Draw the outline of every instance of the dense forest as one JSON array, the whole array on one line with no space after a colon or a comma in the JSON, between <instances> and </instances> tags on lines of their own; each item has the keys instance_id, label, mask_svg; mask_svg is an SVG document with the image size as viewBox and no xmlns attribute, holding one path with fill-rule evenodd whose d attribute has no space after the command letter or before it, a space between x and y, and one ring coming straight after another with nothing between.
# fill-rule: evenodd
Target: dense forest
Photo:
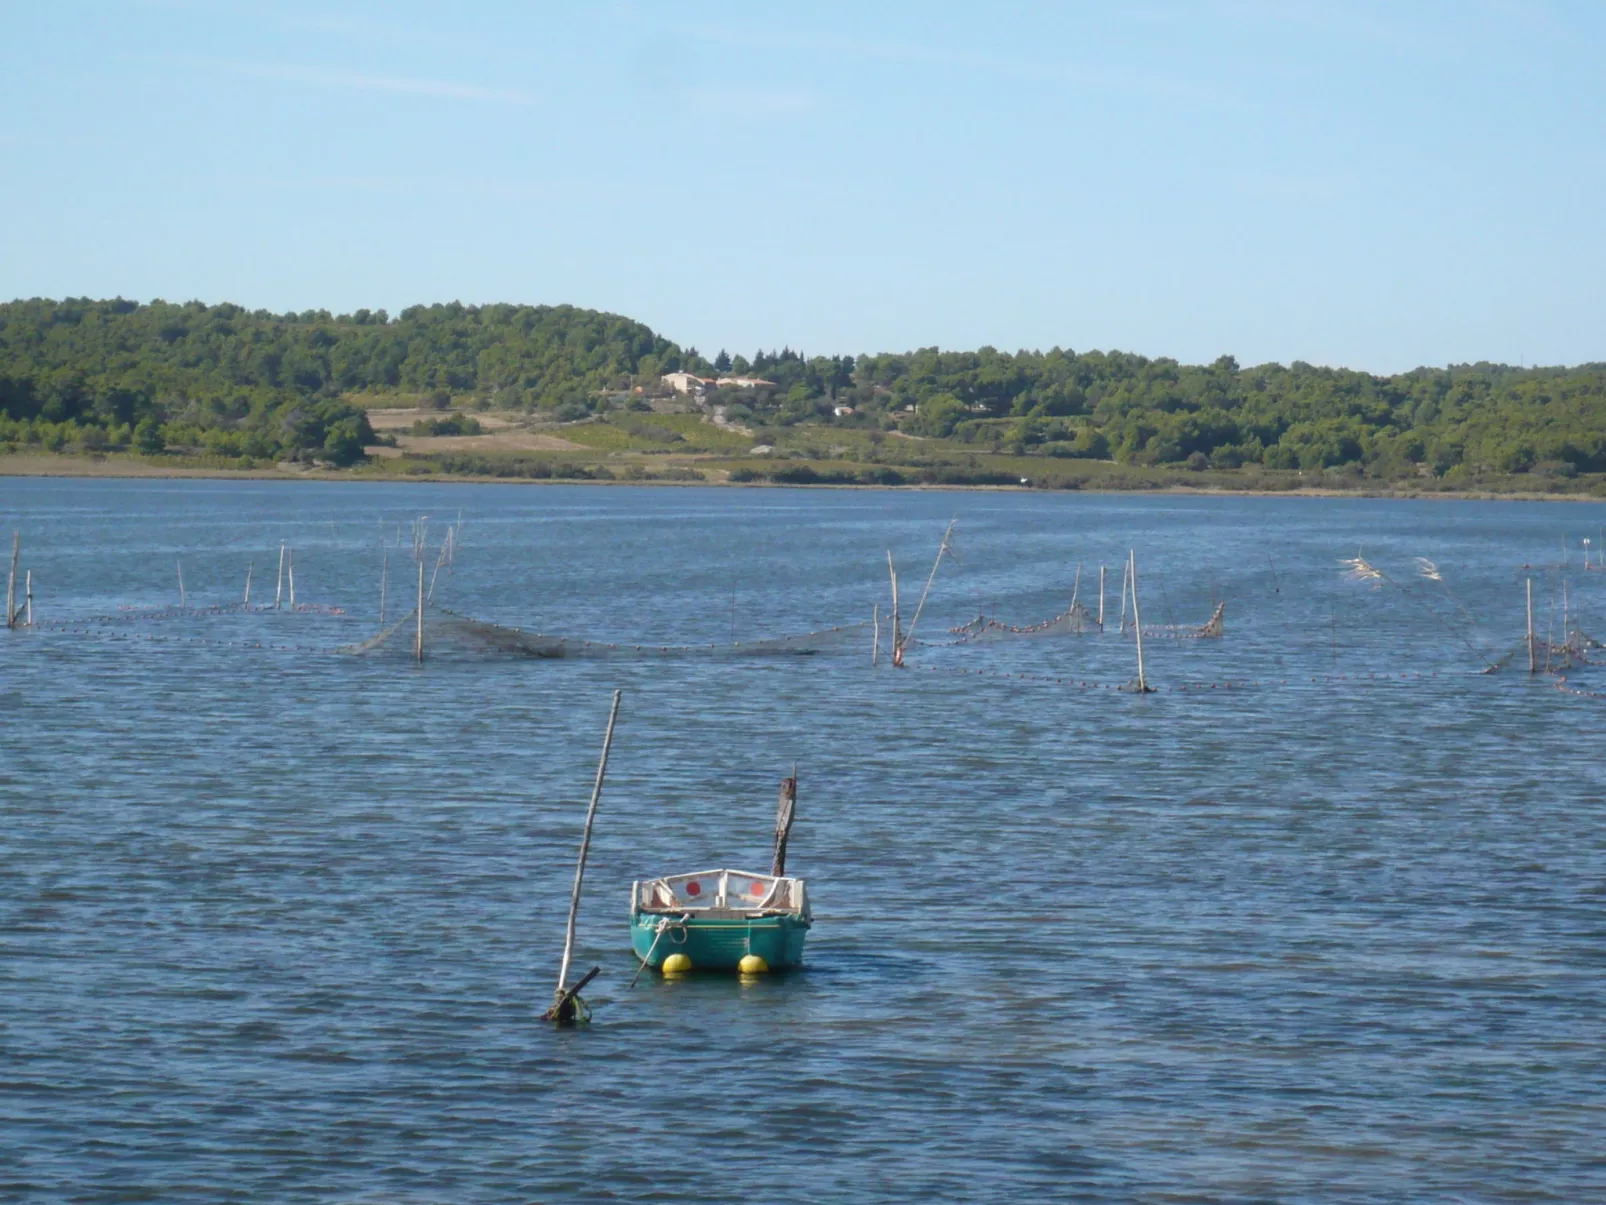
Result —
<instances>
[{"instance_id":1,"label":"dense forest","mask_svg":"<svg viewBox=\"0 0 1606 1205\"><path fill-rule=\"evenodd\" d=\"M1532 474L1551 478L1606 471L1606 364L1525 369L1485 364L1420 369L1390 377L1296 363L1243 368L1229 355L1201 367L1117 352L945 351L810 357L788 350L707 359L624 317L568 307L434 305L336 316L324 311L277 314L230 305L29 300L0 305L0 448L198 450L224 456L353 463L374 436L352 394L396 392L483 408L539 412L566 422L613 409L646 409L667 371L761 377L769 384L738 389L713 385L704 399L733 421L767 427L812 424L888 428L994 451L1205 469L1250 466L1393 478Z\"/></svg>"}]
</instances>

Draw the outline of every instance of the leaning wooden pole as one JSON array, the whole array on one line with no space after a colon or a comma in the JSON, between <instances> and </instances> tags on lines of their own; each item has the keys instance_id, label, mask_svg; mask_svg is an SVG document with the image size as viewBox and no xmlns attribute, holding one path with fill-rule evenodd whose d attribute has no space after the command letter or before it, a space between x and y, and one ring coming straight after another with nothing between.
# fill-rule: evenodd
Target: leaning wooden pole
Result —
<instances>
[{"instance_id":1,"label":"leaning wooden pole","mask_svg":"<svg viewBox=\"0 0 1606 1205\"><path fill-rule=\"evenodd\" d=\"M285 551L285 542L281 540L281 546L279 554L274 606L276 610L281 609L284 573Z\"/></svg>"},{"instance_id":2,"label":"leaning wooden pole","mask_svg":"<svg viewBox=\"0 0 1606 1205\"><path fill-rule=\"evenodd\" d=\"M7 589L5 622L7 628L14 628L16 624L15 591L16 579L20 550L20 531L14 531L13 546Z\"/></svg>"},{"instance_id":3,"label":"leaning wooden pole","mask_svg":"<svg viewBox=\"0 0 1606 1205\"><path fill-rule=\"evenodd\" d=\"M388 546L382 546L382 569L379 611L379 623L382 628L386 619L386 597L388 578Z\"/></svg>"},{"instance_id":4,"label":"leaning wooden pole","mask_svg":"<svg viewBox=\"0 0 1606 1205\"><path fill-rule=\"evenodd\" d=\"M25 590L26 606L25 626L30 627L34 626L33 604L32 575L31 569L26 572L25 582L26 586Z\"/></svg>"},{"instance_id":5,"label":"leaning wooden pole","mask_svg":"<svg viewBox=\"0 0 1606 1205\"><path fill-rule=\"evenodd\" d=\"M936 557L910 626L906 639L912 639L917 628L920 617L942 559L949 550L951 534L957 521L952 519L945 532Z\"/></svg>"},{"instance_id":6,"label":"leaning wooden pole","mask_svg":"<svg viewBox=\"0 0 1606 1205\"><path fill-rule=\"evenodd\" d=\"M1530 674L1537 673L1536 656L1536 650L1533 619L1532 582L1530 577L1526 582L1527 634L1528 661Z\"/></svg>"},{"instance_id":7,"label":"leaning wooden pole","mask_svg":"<svg viewBox=\"0 0 1606 1205\"><path fill-rule=\"evenodd\" d=\"M879 603L873 605L873 615L872 619L873 629L872 658L872 667L878 666L879 654L880 636Z\"/></svg>"},{"instance_id":8,"label":"leaning wooden pole","mask_svg":"<svg viewBox=\"0 0 1606 1205\"><path fill-rule=\"evenodd\" d=\"M565 940L554 1002L547 1014L549 1021L572 1021L575 1017L574 993L568 989L568 978L572 959L583 879L595 817L604 781L623 691L615 689L602 751L587 812L571 895L571 901L566 924Z\"/></svg>"},{"instance_id":9,"label":"leaning wooden pole","mask_svg":"<svg viewBox=\"0 0 1606 1205\"><path fill-rule=\"evenodd\" d=\"M178 586L180 593L180 605L181 609L185 609L187 605L186 593L182 573L182 568L181 561L176 561Z\"/></svg>"},{"instance_id":10,"label":"leaning wooden pole","mask_svg":"<svg viewBox=\"0 0 1606 1205\"><path fill-rule=\"evenodd\" d=\"M1105 621L1106 567L1101 564L1099 580L1099 607L1097 621L1101 632Z\"/></svg>"},{"instance_id":11,"label":"leaning wooden pole","mask_svg":"<svg viewBox=\"0 0 1606 1205\"><path fill-rule=\"evenodd\" d=\"M288 555L287 576L290 609L294 611L296 607L296 597L293 558L293 548L291 548Z\"/></svg>"},{"instance_id":12,"label":"leaning wooden pole","mask_svg":"<svg viewBox=\"0 0 1606 1205\"><path fill-rule=\"evenodd\" d=\"M248 608L250 604L250 598L252 579L252 575L254 568L254 561L248 561L248 572L244 590L243 605Z\"/></svg>"},{"instance_id":13,"label":"leaning wooden pole","mask_svg":"<svg viewBox=\"0 0 1606 1205\"><path fill-rule=\"evenodd\" d=\"M1151 693L1151 688L1147 685L1143 652L1143 635L1139 610L1137 580L1135 561L1135 551L1131 551L1129 559L1132 594L1133 626L1136 636L1137 670L1138 674L1137 687L1139 693Z\"/></svg>"}]
</instances>

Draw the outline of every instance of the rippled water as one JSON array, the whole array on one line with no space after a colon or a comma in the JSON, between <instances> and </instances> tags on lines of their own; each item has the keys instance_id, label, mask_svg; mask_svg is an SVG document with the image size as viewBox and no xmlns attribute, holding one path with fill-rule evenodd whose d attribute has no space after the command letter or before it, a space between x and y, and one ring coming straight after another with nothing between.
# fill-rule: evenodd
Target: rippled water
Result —
<instances>
[{"instance_id":1,"label":"rippled water","mask_svg":"<svg viewBox=\"0 0 1606 1205\"><path fill-rule=\"evenodd\" d=\"M22 529L42 627L0 637L0 1196L29 1200L565 1201L570 1200L1587 1200L1606 1196L1606 779L1599 742L1603 701L1481 666L1521 638L1523 563L1556 562L1571 539L1568 607L1606 637L1606 576L1577 571L1579 541L1603 521L1597 505L627 488L15 481L0 486L0 520ZM475 616L588 638L690 642L754 638L868 619L891 547L915 596L947 519L958 516L958 563L943 566L919 632L934 641L981 609L1026 624L1063 610L1078 561L1084 598L1137 547L1146 622L1200 623L1225 598L1225 641L1148 643L1152 697L1043 681L1126 682L1133 649L1114 636L917 651L911 672L872 671L868 651L774 662L557 662L352 659L322 652L374 629L381 542L422 511L437 537L462 508L464 546L437 599ZM633 878L718 864L764 867L777 782L796 760L803 780L792 857L818 912L805 971L744 986L722 979L630 982L626 897ZM626 694L580 921L581 965L601 964L593 1025L559 1032L538 1020L552 993L572 863L611 688ZM179 560L191 605L235 602L251 559L260 601L282 538L294 544L298 599L347 611L91 623L89 617L176 602ZM1377 592L1341 579L1335 560L1361 551L1396 580ZM1453 592L1411 577L1413 555L1437 560ZM1545 626L1559 575L1537 571L1534 594Z\"/></svg>"}]
</instances>

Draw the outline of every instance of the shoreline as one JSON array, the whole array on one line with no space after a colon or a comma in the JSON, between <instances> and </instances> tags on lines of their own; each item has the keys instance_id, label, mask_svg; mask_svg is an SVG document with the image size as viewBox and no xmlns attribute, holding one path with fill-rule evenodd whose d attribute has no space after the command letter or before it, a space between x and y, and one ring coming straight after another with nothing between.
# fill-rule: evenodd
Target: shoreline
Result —
<instances>
[{"instance_id":1,"label":"shoreline","mask_svg":"<svg viewBox=\"0 0 1606 1205\"><path fill-rule=\"evenodd\" d=\"M1420 491L1383 488L1338 489L1318 486L1296 489L1255 489L1226 486L1163 485L1150 488L1103 488L1089 483L1072 490L996 484L921 484L889 485L846 483L796 483L761 481L684 481L663 479L611 480L450 475L398 478L313 468L293 472L280 469L233 469L152 465L136 462L94 462L82 457L0 457L0 478L77 478L82 479L315 481L378 484L581 486L630 486L696 488L904 491L948 491L1036 493L1079 493L1108 495L1336 498L1432 501L1497 501L1606 503L1606 499L1590 495L1530 491L1444 490Z\"/></svg>"}]
</instances>

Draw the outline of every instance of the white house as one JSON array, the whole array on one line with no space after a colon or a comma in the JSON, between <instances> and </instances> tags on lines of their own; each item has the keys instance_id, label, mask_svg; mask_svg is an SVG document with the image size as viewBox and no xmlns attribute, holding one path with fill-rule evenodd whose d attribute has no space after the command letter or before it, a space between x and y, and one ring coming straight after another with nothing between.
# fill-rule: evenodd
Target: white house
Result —
<instances>
[{"instance_id":1,"label":"white house","mask_svg":"<svg viewBox=\"0 0 1606 1205\"><path fill-rule=\"evenodd\" d=\"M661 381L670 386L676 393L700 395L704 390L708 382L701 378L686 372L673 372L661 376Z\"/></svg>"}]
</instances>

